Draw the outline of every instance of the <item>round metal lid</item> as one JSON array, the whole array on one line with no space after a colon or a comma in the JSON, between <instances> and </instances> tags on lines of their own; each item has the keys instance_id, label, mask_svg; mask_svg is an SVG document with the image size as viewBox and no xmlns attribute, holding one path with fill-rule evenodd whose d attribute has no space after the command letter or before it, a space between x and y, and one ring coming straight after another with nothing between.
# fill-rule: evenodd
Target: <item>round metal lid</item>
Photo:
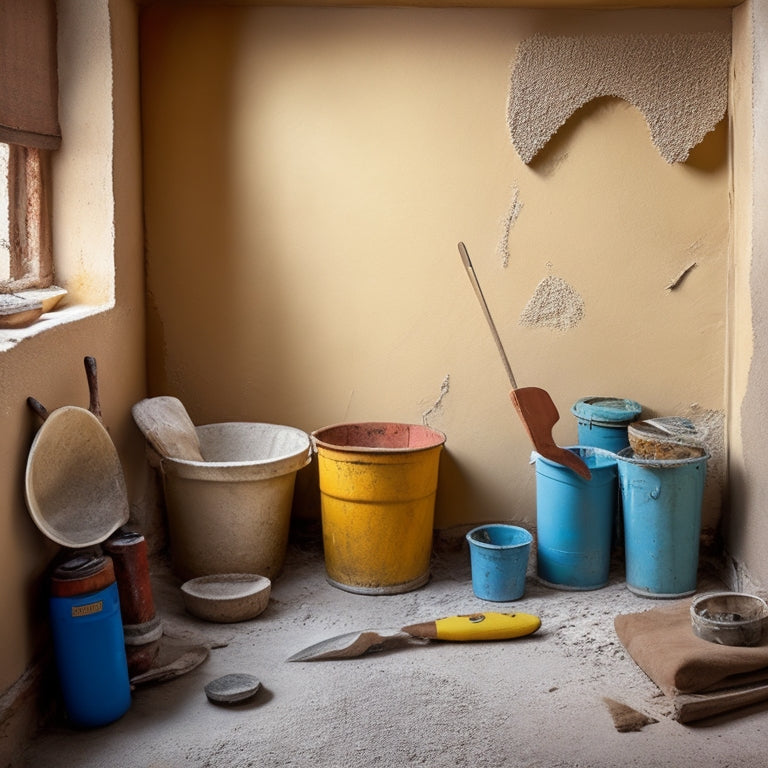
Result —
<instances>
[{"instance_id":1,"label":"round metal lid","mask_svg":"<svg viewBox=\"0 0 768 768\"><path fill-rule=\"evenodd\" d=\"M91 554L81 554L64 562L55 569L53 574L54 578L64 581L79 580L93 575L104 569L106 561L105 557Z\"/></svg>"},{"instance_id":2,"label":"round metal lid","mask_svg":"<svg viewBox=\"0 0 768 768\"><path fill-rule=\"evenodd\" d=\"M123 472L115 446L102 423L88 410L74 406L66 406L52 412L43 423L33 441L26 466L25 492L28 509L36 525L48 538L61 545L77 549L101 543L129 519L129 505Z\"/></svg>"},{"instance_id":3,"label":"round metal lid","mask_svg":"<svg viewBox=\"0 0 768 768\"><path fill-rule=\"evenodd\" d=\"M635 401L627 399L611 397L587 397L579 400L572 406L571 411L576 417L588 421L615 424L628 423L636 419L642 411L642 406Z\"/></svg>"}]
</instances>

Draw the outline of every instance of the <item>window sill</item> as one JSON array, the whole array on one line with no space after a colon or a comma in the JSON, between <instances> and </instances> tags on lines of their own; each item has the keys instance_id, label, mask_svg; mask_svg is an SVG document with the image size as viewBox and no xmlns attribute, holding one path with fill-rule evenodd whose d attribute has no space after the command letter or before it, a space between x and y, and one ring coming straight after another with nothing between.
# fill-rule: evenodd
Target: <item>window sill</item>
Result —
<instances>
[{"instance_id":1,"label":"window sill","mask_svg":"<svg viewBox=\"0 0 768 768\"><path fill-rule=\"evenodd\" d=\"M43 314L31 325L21 328L0 329L0 353L10 350L26 339L31 338L51 329L55 328L99 314L111 308L109 303L96 306L82 305L58 308Z\"/></svg>"}]
</instances>

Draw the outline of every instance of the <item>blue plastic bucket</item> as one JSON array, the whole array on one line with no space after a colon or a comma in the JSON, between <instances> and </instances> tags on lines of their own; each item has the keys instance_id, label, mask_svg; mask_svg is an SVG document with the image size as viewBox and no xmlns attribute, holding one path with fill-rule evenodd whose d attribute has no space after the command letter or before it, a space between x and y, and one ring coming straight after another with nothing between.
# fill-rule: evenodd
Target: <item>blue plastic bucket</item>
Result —
<instances>
[{"instance_id":1,"label":"blue plastic bucket","mask_svg":"<svg viewBox=\"0 0 768 768\"><path fill-rule=\"evenodd\" d=\"M617 455L623 508L627 588L641 596L657 598L675 598L692 594L696 591L702 504L708 456L669 460L656 460L635 458L633 449L627 448Z\"/></svg>"},{"instance_id":2,"label":"blue plastic bucket","mask_svg":"<svg viewBox=\"0 0 768 768\"><path fill-rule=\"evenodd\" d=\"M526 529L516 526L507 524L491 524L477 527L467 533L466 538L469 543L473 593L480 599L497 602L513 601L522 597L525 589L525 580L531 545L533 537Z\"/></svg>"},{"instance_id":3,"label":"blue plastic bucket","mask_svg":"<svg viewBox=\"0 0 768 768\"><path fill-rule=\"evenodd\" d=\"M547 585L562 589L579 590L597 589L605 585L609 579L613 527L618 501L618 490L616 457L612 452L594 447L575 446L568 449L581 457L590 469L592 480L585 480L570 469L534 453L536 469L537 549L537 576Z\"/></svg>"},{"instance_id":4,"label":"blue plastic bucket","mask_svg":"<svg viewBox=\"0 0 768 768\"><path fill-rule=\"evenodd\" d=\"M578 446L596 447L616 453L629 446L627 427L642 413L642 406L633 400L604 397L587 397L579 400L572 406L571 411L577 420Z\"/></svg>"},{"instance_id":5,"label":"blue plastic bucket","mask_svg":"<svg viewBox=\"0 0 768 768\"><path fill-rule=\"evenodd\" d=\"M131 700L130 685L118 591L111 560L103 558L94 558L95 563L89 563L85 556L75 559L58 569L52 581L52 595L49 602L55 657L59 680L67 715L74 725L84 727L101 726L117 720L128 710ZM72 574L63 573L72 563ZM93 585L108 583L100 588Z\"/></svg>"}]
</instances>

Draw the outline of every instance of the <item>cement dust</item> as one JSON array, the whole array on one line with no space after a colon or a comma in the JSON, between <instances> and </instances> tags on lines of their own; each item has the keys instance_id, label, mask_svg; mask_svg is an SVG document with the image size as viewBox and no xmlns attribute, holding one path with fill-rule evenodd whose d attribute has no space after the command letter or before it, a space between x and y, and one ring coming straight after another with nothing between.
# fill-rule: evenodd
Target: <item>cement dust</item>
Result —
<instances>
[{"instance_id":1,"label":"cement dust","mask_svg":"<svg viewBox=\"0 0 768 768\"><path fill-rule=\"evenodd\" d=\"M654 607L658 602L637 597L625 588L621 559L617 558L609 586L590 592L567 592L546 588L535 580L532 560L524 598L513 603L488 603L473 597L468 551L462 538L438 538L433 556L431 580L422 588L401 595L371 596L348 593L327 584L319 539L294 536L283 574L275 580L268 609L253 621L217 626L184 614L177 581L161 561L152 568L157 609L173 631L204 642L212 650L204 664L176 680L135 691L129 713L108 728L77 732L60 720L39 735L27 749L24 766L59 766L62 753L77 768L112 766L118 754L121 768L189 767L200 768L336 768L353 765L387 768L402 766L524 768L611 768L628 760L641 768L699 768L731 764L736 753L741 767L762 766L768 745L768 725L757 715L706 728L685 727L673 721L665 697L626 654L612 629L615 615ZM437 643L346 660L286 663L287 657L310 644L354 630L397 628L419 621L488 610L535 613L543 622L535 635L505 642ZM226 674L253 674L263 685L253 700L224 708L208 702L203 686ZM610 698L659 721L638 731L618 733L603 698Z\"/></svg>"}]
</instances>

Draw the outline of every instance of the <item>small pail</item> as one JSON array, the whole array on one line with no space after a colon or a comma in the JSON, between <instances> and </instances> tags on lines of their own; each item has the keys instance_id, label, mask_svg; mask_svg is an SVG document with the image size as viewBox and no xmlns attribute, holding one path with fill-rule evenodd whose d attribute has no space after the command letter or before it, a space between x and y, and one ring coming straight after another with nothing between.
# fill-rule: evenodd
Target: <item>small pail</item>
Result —
<instances>
[{"instance_id":1,"label":"small pail","mask_svg":"<svg viewBox=\"0 0 768 768\"><path fill-rule=\"evenodd\" d=\"M696 591L702 504L708 454L685 459L661 460L635 458L633 449L627 447L617 455L623 507L627 587L634 593L641 596L657 598L675 598L692 594Z\"/></svg>"},{"instance_id":2,"label":"small pail","mask_svg":"<svg viewBox=\"0 0 768 768\"><path fill-rule=\"evenodd\" d=\"M642 406L633 400L607 397L587 397L579 400L572 406L571 411L577 420L578 445L599 448L615 453L629 446L627 427L641 414Z\"/></svg>"},{"instance_id":3,"label":"small pail","mask_svg":"<svg viewBox=\"0 0 768 768\"><path fill-rule=\"evenodd\" d=\"M562 589L587 590L600 588L609 581L612 532L618 502L618 491L616 457L612 452L598 448L578 446L568 448L581 457L590 469L591 480L584 479L568 468L534 453L536 468L537 547L537 573L540 580L550 586Z\"/></svg>"},{"instance_id":4,"label":"small pail","mask_svg":"<svg viewBox=\"0 0 768 768\"><path fill-rule=\"evenodd\" d=\"M517 600L524 595L526 574L532 540L532 535L525 529L517 526L505 524L491 524L474 528L465 535L469 544L473 592L480 599L497 602L505 602Z\"/></svg>"},{"instance_id":5,"label":"small pail","mask_svg":"<svg viewBox=\"0 0 768 768\"><path fill-rule=\"evenodd\" d=\"M440 451L446 438L443 433L425 426L383 422L333 425L313 432L312 437L317 450L325 565L329 584L347 591L362 594L397 594L415 589L428 582L429 576Z\"/></svg>"}]
</instances>

